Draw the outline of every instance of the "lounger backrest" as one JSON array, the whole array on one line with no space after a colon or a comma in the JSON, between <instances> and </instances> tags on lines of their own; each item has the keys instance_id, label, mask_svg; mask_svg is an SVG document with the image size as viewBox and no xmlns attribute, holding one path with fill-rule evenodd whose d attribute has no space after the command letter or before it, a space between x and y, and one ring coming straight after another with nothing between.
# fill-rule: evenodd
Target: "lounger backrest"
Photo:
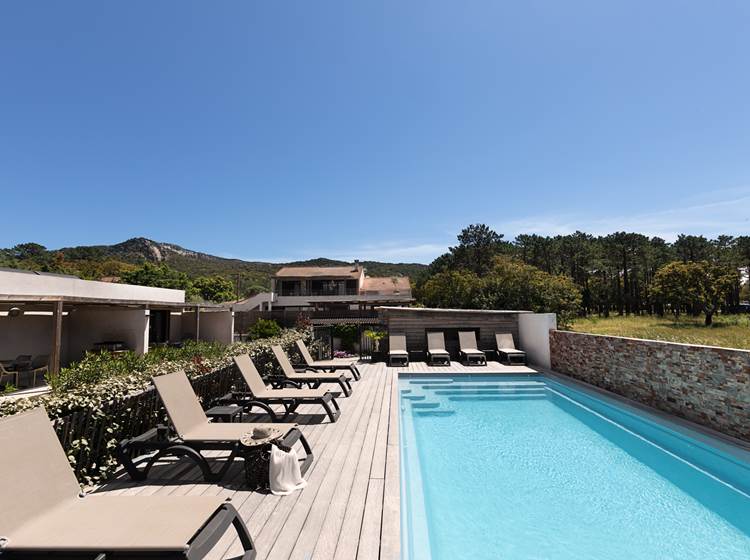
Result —
<instances>
[{"instance_id":1,"label":"lounger backrest","mask_svg":"<svg viewBox=\"0 0 750 560\"><path fill-rule=\"evenodd\" d=\"M0 419L0 524L0 536L6 536L12 540L14 531L27 522L63 502L75 499L80 491L80 486L43 406L32 410Z\"/></svg>"},{"instance_id":2,"label":"lounger backrest","mask_svg":"<svg viewBox=\"0 0 750 560\"><path fill-rule=\"evenodd\" d=\"M427 334L428 344L428 350L431 351L439 350L441 351L445 351L445 347L444 338L443 332L431 332Z\"/></svg>"},{"instance_id":3,"label":"lounger backrest","mask_svg":"<svg viewBox=\"0 0 750 560\"><path fill-rule=\"evenodd\" d=\"M503 348L508 349L515 348L513 337L511 333L496 333L495 336L498 350Z\"/></svg>"},{"instance_id":4,"label":"lounger backrest","mask_svg":"<svg viewBox=\"0 0 750 560\"><path fill-rule=\"evenodd\" d=\"M184 371L173 373L152 378L154 384L164 405L168 415L178 435L182 437L193 429L209 422Z\"/></svg>"},{"instance_id":5,"label":"lounger backrest","mask_svg":"<svg viewBox=\"0 0 750 560\"><path fill-rule=\"evenodd\" d=\"M400 335L389 335L389 350L394 351L406 351L406 336L402 334Z\"/></svg>"},{"instance_id":6,"label":"lounger backrest","mask_svg":"<svg viewBox=\"0 0 750 560\"><path fill-rule=\"evenodd\" d=\"M253 395L258 396L267 391L265 383L249 355L243 354L234 357L234 361L238 368L250 391Z\"/></svg>"},{"instance_id":7,"label":"lounger backrest","mask_svg":"<svg viewBox=\"0 0 750 560\"><path fill-rule=\"evenodd\" d=\"M461 349L477 349L477 345L475 333L474 331L459 331L459 341Z\"/></svg>"},{"instance_id":8,"label":"lounger backrest","mask_svg":"<svg viewBox=\"0 0 750 560\"><path fill-rule=\"evenodd\" d=\"M287 355L279 345L273 345L272 349L277 361L281 367L284 375L295 374L294 368L292 364L289 360Z\"/></svg>"},{"instance_id":9,"label":"lounger backrest","mask_svg":"<svg viewBox=\"0 0 750 560\"><path fill-rule=\"evenodd\" d=\"M297 347L304 360L307 365L313 365L314 361L306 345L303 340L300 339L296 341Z\"/></svg>"}]
</instances>

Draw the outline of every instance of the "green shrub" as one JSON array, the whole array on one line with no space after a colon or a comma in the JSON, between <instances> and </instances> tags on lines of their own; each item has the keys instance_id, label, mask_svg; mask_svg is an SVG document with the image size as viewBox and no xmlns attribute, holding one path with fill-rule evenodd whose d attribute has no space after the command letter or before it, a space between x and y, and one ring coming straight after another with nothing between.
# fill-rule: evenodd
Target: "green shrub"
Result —
<instances>
[{"instance_id":1,"label":"green shrub","mask_svg":"<svg viewBox=\"0 0 750 560\"><path fill-rule=\"evenodd\" d=\"M247 333L249 340L256 340L278 336L282 330L278 323L271 319L263 319L261 318L248 329Z\"/></svg>"},{"instance_id":2,"label":"green shrub","mask_svg":"<svg viewBox=\"0 0 750 560\"><path fill-rule=\"evenodd\" d=\"M116 354L105 352L87 352L82 360L62 369L58 375L53 377L48 376L47 380L53 391L58 392L64 391L74 388L97 383L114 376L125 376L135 372L150 371L165 363L176 363L192 361L196 356L205 359L221 358L227 351L227 346L221 343L198 341L185 341L181 347L156 347L151 349L145 355L138 355L132 351Z\"/></svg>"},{"instance_id":3,"label":"green shrub","mask_svg":"<svg viewBox=\"0 0 750 560\"><path fill-rule=\"evenodd\" d=\"M343 350L353 351L355 343L359 342L358 338L359 332L357 325L351 324L338 324L333 327L333 336L341 339L341 346Z\"/></svg>"}]
</instances>

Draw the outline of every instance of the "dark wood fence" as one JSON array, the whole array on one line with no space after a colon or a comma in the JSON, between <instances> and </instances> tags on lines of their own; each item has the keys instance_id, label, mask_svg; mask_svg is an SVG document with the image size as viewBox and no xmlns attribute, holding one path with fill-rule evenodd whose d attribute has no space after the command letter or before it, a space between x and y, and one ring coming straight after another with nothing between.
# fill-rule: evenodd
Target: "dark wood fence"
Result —
<instances>
[{"instance_id":1,"label":"dark wood fence","mask_svg":"<svg viewBox=\"0 0 750 560\"><path fill-rule=\"evenodd\" d=\"M106 403L100 407L76 411L53 421L59 438L68 455L73 458L73 467L80 479L87 477L106 478L114 462L114 451L113 442L139 435L161 423L167 423L166 413L155 389L152 387L140 393ZM198 396L205 405L230 391L233 385L240 386L239 371L232 365L205 374L190 381Z\"/></svg>"}]
</instances>

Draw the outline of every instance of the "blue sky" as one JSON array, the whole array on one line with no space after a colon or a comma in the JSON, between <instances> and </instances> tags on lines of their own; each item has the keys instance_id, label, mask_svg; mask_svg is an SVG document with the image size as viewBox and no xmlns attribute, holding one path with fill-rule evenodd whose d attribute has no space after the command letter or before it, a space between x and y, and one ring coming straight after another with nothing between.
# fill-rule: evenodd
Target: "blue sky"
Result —
<instances>
[{"instance_id":1,"label":"blue sky","mask_svg":"<svg viewBox=\"0 0 750 560\"><path fill-rule=\"evenodd\" d=\"M686 1L420 1L46 2L11 0L0 3L0 197L3 213L0 247L31 240L53 247L116 242L140 235L223 256L280 261L318 256L428 262L455 240L456 232L469 223L484 222L510 237L519 232L558 234L580 229L599 234L624 229L671 238L677 233L750 233L750 3Z\"/></svg>"}]
</instances>

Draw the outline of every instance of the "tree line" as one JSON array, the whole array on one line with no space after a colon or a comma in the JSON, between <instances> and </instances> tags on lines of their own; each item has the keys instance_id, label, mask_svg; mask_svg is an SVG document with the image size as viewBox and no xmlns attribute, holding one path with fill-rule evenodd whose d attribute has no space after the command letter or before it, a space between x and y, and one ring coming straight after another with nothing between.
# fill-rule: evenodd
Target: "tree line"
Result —
<instances>
[{"instance_id":1,"label":"tree line","mask_svg":"<svg viewBox=\"0 0 750 560\"><path fill-rule=\"evenodd\" d=\"M622 314L706 313L707 324L718 309L731 310L748 297L748 286L742 283L741 269L750 270L750 236L720 236L715 239L682 234L672 244L660 238L629 232L617 232L601 237L578 231L568 235L547 236L523 234L510 241L484 224L473 224L458 234L458 244L432 262L426 274L417 280L414 290L425 305L448 304L459 307L518 304L517 292L537 301L536 310L556 311L550 301L558 300L566 302L563 313L608 316L612 313ZM547 283L546 297L539 297L537 283ZM534 268L519 275L519 264ZM526 282L526 287L514 286L514 282Z\"/></svg>"}]
</instances>

